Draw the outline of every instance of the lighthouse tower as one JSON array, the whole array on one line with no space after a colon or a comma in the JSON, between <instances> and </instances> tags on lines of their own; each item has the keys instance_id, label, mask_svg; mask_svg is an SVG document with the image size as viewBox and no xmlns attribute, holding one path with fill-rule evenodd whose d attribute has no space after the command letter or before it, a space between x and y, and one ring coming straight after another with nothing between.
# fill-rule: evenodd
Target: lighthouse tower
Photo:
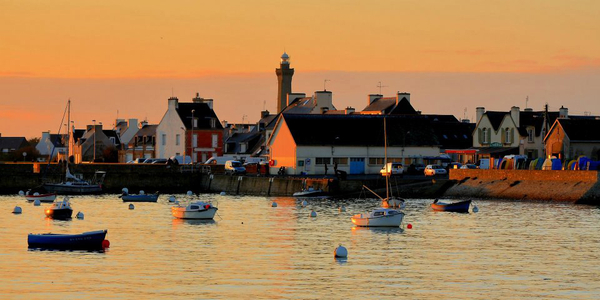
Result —
<instances>
[{"instance_id":1,"label":"lighthouse tower","mask_svg":"<svg viewBox=\"0 0 600 300\"><path fill-rule=\"evenodd\" d=\"M290 67L290 58L288 54L284 52L281 58L280 68L276 68L276 73L278 80L278 86L277 113L281 112L288 104L287 101L287 95L292 92L292 77L294 73L294 69Z\"/></svg>"}]
</instances>

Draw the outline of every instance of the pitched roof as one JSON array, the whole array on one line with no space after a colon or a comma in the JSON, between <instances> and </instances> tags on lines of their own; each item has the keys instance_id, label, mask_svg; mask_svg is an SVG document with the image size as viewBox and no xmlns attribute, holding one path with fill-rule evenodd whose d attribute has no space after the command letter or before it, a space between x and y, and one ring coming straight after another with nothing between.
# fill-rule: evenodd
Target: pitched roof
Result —
<instances>
[{"instance_id":1,"label":"pitched roof","mask_svg":"<svg viewBox=\"0 0 600 300\"><path fill-rule=\"evenodd\" d=\"M156 132L158 125L145 125L140 129L139 129L135 136L141 137L146 136L152 136L156 134Z\"/></svg>"},{"instance_id":2,"label":"pitched roof","mask_svg":"<svg viewBox=\"0 0 600 300\"><path fill-rule=\"evenodd\" d=\"M49 137L49 139L52 145L54 145L54 147L66 147L66 134L50 134Z\"/></svg>"},{"instance_id":3,"label":"pitched roof","mask_svg":"<svg viewBox=\"0 0 600 300\"><path fill-rule=\"evenodd\" d=\"M382 111L386 114L390 112L395 105L396 103L396 98L394 97L381 97L383 98L378 98L371 103L366 107L362 111L382 112Z\"/></svg>"},{"instance_id":4,"label":"pitched roof","mask_svg":"<svg viewBox=\"0 0 600 300\"><path fill-rule=\"evenodd\" d=\"M197 126L194 126L194 129L223 129L221 124L213 109L212 109L205 103L181 103L181 101L178 105L177 111L182 121L187 129L192 129L192 110L194 110L193 117L198 120L197 122ZM211 127L211 119L215 119L215 128Z\"/></svg>"},{"instance_id":5,"label":"pitched roof","mask_svg":"<svg viewBox=\"0 0 600 300\"><path fill-rule=\"evenodd\" d=\"M418 114L418 113L410 103L406 97L403 97L390 113L391 114L403 114L414 115Z\"/></svg>"},{"instance_id":6,"label":"pitched roof","mask_svg":"<svg viewBox=\"0 0 600 300\"><path fill-rule=\"evenodd\" d=\"M13 149L17 150L25 146L27 146L28 143L25 137L0 137L0 149Z\"/></svg>"},{"instance_id":7,"label":"pitched roof","mask_svg":"<svg viewBox=\"0 0 600 300\"><path fill-rule=\"evenodd\" d=\"M408 116L357 115L308 115L282 114L284 119L297 145L315 146L320 145L367 146L384 146L384 116L387 124L387 138L389 146L426 146L440 145L432 129L431 122L423 118Z\"/></svg>"},{"instance_id":8,"label":"pitched roof","mask_svg":"<svg viewBox=\"0 0 600 300\"><path fill-rule=\"evenodd\" d=\"M505 115L510 113L498 111L488 111L484 113L486 114L491 124L496 132L499 128Z\"/></svg>"},{"instance_id":9,"label":"pitched roof","mask_svg":"<svg viewBox=\"0 0 600 300\"><path fill-rule=\"evenodd\" d=\"M472 131L476 128L474 123L450 122L433 121L431 122L434 131L440 144L442 149L466 149L472 147L473 143Z\"/></svg>"},{"instance_id":10,"label":"pitched roof","mask_svg":"<svg viewBox=\"0 0 600 300\"><path fill-rule=\"evenodd\" d=\"M581 118L579 119L558 119L558 121L565 132L571 141L600 141L600 119L589 119Z\"/></svg>"}]
</instances>

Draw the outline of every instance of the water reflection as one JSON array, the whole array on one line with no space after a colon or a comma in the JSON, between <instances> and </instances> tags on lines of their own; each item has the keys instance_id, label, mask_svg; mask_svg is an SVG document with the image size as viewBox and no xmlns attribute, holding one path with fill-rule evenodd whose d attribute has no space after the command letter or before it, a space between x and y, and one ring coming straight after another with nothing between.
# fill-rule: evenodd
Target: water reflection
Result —
<instances>
[{"instance_id":1,"label":"water reflection","mask_svg":"<svg viewBox=\"0 0 600 300\"><path fill-rule=\"evenodd\" d=\"M173 224L174 229L175 228L182 225L201 225L199 226L208 225L215 225L218 223L214 220L207 220L197 219L199 220L191 219L185 219L173 218L172 222Z\"/></svg>"}]
</instances>

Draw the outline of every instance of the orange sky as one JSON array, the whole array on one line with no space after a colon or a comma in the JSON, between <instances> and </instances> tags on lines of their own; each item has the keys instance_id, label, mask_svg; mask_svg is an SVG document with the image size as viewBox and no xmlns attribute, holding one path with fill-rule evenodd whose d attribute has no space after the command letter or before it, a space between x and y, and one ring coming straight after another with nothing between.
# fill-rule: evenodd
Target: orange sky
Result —
<instances>
[{"instance_id":1,"label":"orange sky","mask_svg":"<svg viewBox=\"0 0 600 300\"><path fill-rule=\"evenodd\" d=\"M220 118L240 122L243 115L255 122L266 100L266 108L274 109L276 93L274 69L284 48L292 57L292 66L296 69L294 91L310 93L322 88L323 78L332 79L328 84L334 91L334 104L360 108L366 94L379 91L374 86L380 81L389 86L386 95L400 90L419 94L425 106L416 108L431 113L452 113L462 118L464 107L471 111L477 106L494 107L497 94L508 100L496 108L508 110L511 103L521 104L527 94L541 103L550 102L600 114L597 81L585 84L591 78L596 78L600 67L600 1L422 1L192 1L12 1L0 0L0 131L4 136L13 135L39 136L43 130L57 127L64 102L70 96L79 107L80 126L92 119L104 119L105 124L112 123L118 108L123 117L149 118L151 122L158 122L164 111L164 103L173 89L180 98L189 100L196 91L227 105L215 107ZM449 94L458 95L449 110L439 111L448 101L442 98ZM477 92L470 91L469 83L475 79L481 82ZM541 75L525 80L528 86L523 86L523 73ZM438 81L455 81L455 89ZM553 86L543 83L543 78L552 78Z\"/></svg>"}]
</instances>

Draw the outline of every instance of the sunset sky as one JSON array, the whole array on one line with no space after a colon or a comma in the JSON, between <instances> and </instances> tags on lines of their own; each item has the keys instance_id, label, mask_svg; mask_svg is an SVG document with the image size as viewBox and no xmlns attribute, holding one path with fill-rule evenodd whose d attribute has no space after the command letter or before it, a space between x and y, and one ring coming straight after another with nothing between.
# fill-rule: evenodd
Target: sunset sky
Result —
<instances>
[{"instance_id":1,"label":"sunset sky","mask_svg":"<svg viewBox=\"0 0 600 300\"><path fill-rule=\"evenodd\" d=\"M310 94L323 88L323 80L328 78L327 89L333 91L335 105L339 108L350 106L363 110L368 93L378 93L377 82L384 82L383 94L392 95L397 91L411 92L414 107L427 113L446 113L473 118L475 107L483 105L486 109L509 110L513 104L524 108L526 95L530 98L529 106L540 110L545 102L555 109L564 105L573 113L600 113L600 1L400 1L182 1L56 1L0 0L0 133L4 136L39 136L46 130L57 132L67 98L73 100L73 117L78 128L96 119L111 127L116 117L144 119L158 124L172 94L188 102L196 94L215 99L215 110L221 120L256 122L263 107L273 112L276 107L276 79L274 71L283 52L289 52L294 69L293 91Z\"/></svg>"}]
</instances>

